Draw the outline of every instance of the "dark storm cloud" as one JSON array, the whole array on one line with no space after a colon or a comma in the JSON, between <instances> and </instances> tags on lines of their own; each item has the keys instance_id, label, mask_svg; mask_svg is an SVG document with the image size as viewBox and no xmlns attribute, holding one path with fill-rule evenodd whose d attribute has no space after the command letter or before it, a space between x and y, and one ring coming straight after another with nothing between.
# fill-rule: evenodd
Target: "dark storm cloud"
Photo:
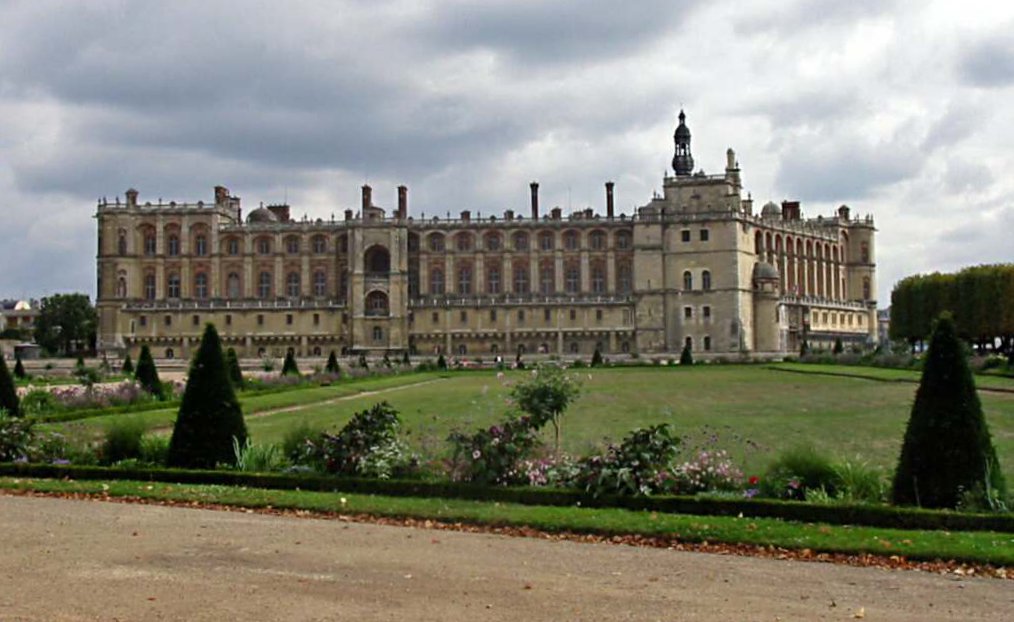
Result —
<instances>
[{"instance_id":1,"label":"dark storm cloud","mask_svg":"<svg viewBox=\"0 0 1014 622\"><path fill-rule=\"evenodd\" d=\"M704 3L699 0L645 0L633 3L621 0L564 0L549 2L526 0L516 0L508 2L447 3L429 15L429 24L421 30L420 35L441 48L478 49L493 50L521 63L530 63L556 65L627 54L653 43L692 17L693 12Z\"/></svg>"},{"instance_id":2,"label":"dark storm cloud","mask_svg":"<svg viewBox=\"0 0 1014 622\"><path fill-rule=\"evenodd\" d=\"M978 87L995 88L1005 87L1014 84L1014 45L1009 34L1005 33L976 43L964 52L958 62L957 71L963 81Z\"/></svg>"}]
</instances>

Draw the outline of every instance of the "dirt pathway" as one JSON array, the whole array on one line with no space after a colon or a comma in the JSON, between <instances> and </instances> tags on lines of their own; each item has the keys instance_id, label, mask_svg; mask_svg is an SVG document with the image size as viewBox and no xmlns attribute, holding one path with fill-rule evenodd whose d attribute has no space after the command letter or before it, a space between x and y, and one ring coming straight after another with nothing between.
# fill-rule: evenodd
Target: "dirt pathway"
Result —
<instances>
[{"instance_id":1,"label":"dirt pathway","mask_svg":"<svg viewBox=\"0 0 1014 622\"><path fill-rule=\"evenodd\" d=\"M540 540L229 512L44 498L0 497L0 530L6 538L0 561L0 620L434 620L449 621L500 620L760 620L1003 620L1014 607L1014 592L1007 581L618 546Z\"/></svg>"}]
</instances>

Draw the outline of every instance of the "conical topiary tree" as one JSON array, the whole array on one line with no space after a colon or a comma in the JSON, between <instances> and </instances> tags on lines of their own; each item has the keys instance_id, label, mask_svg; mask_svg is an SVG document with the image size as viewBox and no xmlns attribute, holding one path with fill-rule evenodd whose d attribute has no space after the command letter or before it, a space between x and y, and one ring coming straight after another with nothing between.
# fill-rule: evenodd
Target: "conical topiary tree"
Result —
<instances>
[{"instance_id":1,"label":"conical topiary tree","mask_svg":"<svg viewBox=\"0 0 1014 622\"><path fill-rule=\"evenodd\" d=\"M24 368L21 358L16 353L15 358L14 376L19 379L24 379L27 375Z\"/></svg>"},{"instance_id":2,"label":"conical topiary tree","mask_svg":"<svg viewBox=\"0 0 1014 622\"><path fill-rule=\"evenodd\" d=\"M840 337L837 337L834 342L833 347L832 353L835 355L841 355L844 351L844 346L842 341Z\"/></svg>"},{"instance_id":3,"label":"conical topiary tree","mask_svg":"<svg viewBox=\"0 0 1014 622\"><path fill-rule=\"evenodd\" d=\"M804 357L808 355L810 350L809 345L807 340L803 340L800 346L800 351L799 353L800 357Z\"/></svg>"},{"instance_id":4,"label":"conical topiary tree","mask_svg":"<svg viewBox=\"0 0 1014 622\"><path fill-rule=\"evenodd\" d=\"M148 346L144 345L141 350L135 374L135 378L142 388L150 394L160 399L164 399L163 387L159 378L156 366Z\"/></svg>"},{"instance_id":5,"label":"conical topiary tree","mask_svg":"<svg viewBox=\"0 0 1014 622\"><path fill-rule=\"evenodd\" d=\"M893 483L892 499L895 503L937 508L954 508L961 501L964 493L1004 497L1005 483L963 348L950 315L944 313L936 323L926 357L922 376L912 409Z\"/></svg>"},{"instance_id":6,"label":"conical topiary tree","mask_svg":"<svg viewBox=\"0 0 1014 622\"><path fill-rule=\"evenodd\" d=\"M281 375L299 375L300 373L292 350L287 351L287 352L283 362L283 366L281 371Z\"/></svg>"},{"instance_id":7,"label":"conical topiary tree","mask_svg":"<svg viewBox=\"0 0 1014 622\"><path fill-rule=\"evenodd\" d=\"M6 411L9 416L15 417L20 416L19 400L15 388L13 379L7 367L4 357L0 353L0 408Z\"/></svg>"},{"instance_id":8,"label":"conical topiary tree","mask_svg":"<svg viewBox=\"0 0 1014 622\"><path fill-rule=\"evenodd\" d=\"M234 388L242 389L244 386L244 380L237 354L234 348L230 347L227 351L225 360L229 378L232 383Z\"/></svg>"},{"instance_id":9,"label":"conical topiary tree","mask_svg":"<svg viewBox=\"0 0 1014 622\"><path fill-rule=\"evenodd\" d=\"M131 358L128 352L125 357L124 361L121 368L122 373L129 375L134 373L134 366Z\"/></svg>"},{"instance_id":10,"label":"conical topiary tree","mask_svg":"<svg viewBox=\"0 0 1014 622\"><path fill-rule=\"evenodd\" d=\"M369 369L369 367L365 352L361 352L359 356L358 363L360 368L365 369Z\"/></svg>"},{"instance_id":11,"label":"conical topiary tree","mask_svg":"<svg viewBox=\"0 0 1014 622\"><path fill-rule=\"evenodd\" d=\"M410 356L408 350L407 350L403 352L401 363L401 364L406 367L411 365Z\"/></svg>"},{"instance_id":12,"label":"conical topiary tree","mask_svg":"<svg viewBox=\"0 0 1014 622\"><path fill-rule=\"evenodd\" d=\"M242 447L246 444L247 433L241 409L229 379L219 337L214 325L209 323L206 327L199 349L191 365L186 386L170 443L167 464L172 467L191 468L213 468L219 464L235 464L234 442Z\"/></svg>"},{"instance_id":13,"label":"conical topiary tree","mask_svg":"<svg viewBox=\"0 0 1014 622\"><path fill-rule=\"evenodd\" d=\"M694 363L690 344L686 343L681 353L679 363L681 365L693 365Z\"/></svg>"},{"instance_id":14,"label":"conical topiary tree","mask_svg":"<svg viewBox=\"0 0 1014 622\"><path fill-rule=\"evenodd\" d=\"M443 370L447 370L447 365L446 360L443 354L444 353L440 353L438 357L436 365L438 369Z\"/></svg>"},{"instance_id":15,"label":"conical topiary tree","mask_svg":"<svg viewBox=\"0 0 1014 622\"><path fill-rule=\"evenodd\" d=\"M591 361L591 367L598 367L603 365L603 358L600 351L597 347L594 351Z\"/></svg>"},{"instance_id":16,"label":"conical topiary tree","mask_svg":"<svg viewBox=\"0 0 1014 622\"><path fill-rule=\"evenodd\" d=\"M325 371L330 374L340 374L340 368L335 351L332 350L330 353L326 363Z\"/></svg>"}]
</instances>

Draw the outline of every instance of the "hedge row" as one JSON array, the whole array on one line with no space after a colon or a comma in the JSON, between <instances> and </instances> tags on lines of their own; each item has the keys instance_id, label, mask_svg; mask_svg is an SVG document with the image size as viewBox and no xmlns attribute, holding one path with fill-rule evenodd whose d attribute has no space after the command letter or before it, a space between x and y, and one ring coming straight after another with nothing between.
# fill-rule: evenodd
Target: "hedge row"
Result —
<instances>
[{"instance_id":1,"label":"hedge row","mask_svg":"<svg viewBox=\"0 0 1014 622\"><path fill-rule=\"evenodd\" d=\"M756 518L774 518L804 522L920 530L991 531L1014 533L1014 514L974 514L879 505L823 505L763 499L729 499L680 496L629 497L605 496L596 498L582 491L531 487L489 487L448 481L384 480L298 474L255 473L151 468L121 468L69 465L48 465L5 463L0 465L0 476L93 480L130 480L188 484L239 486L254 488L371 494L403 497L448 498L548 506L610 507L667 513L709 516L740 516Z\"/></svg>"}]
</instances>

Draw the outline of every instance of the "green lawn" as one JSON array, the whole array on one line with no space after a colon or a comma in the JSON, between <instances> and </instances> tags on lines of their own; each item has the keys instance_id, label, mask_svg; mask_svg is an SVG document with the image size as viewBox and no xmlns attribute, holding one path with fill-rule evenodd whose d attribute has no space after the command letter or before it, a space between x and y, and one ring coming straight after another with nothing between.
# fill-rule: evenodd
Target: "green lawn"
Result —
<instances>
[{"instance_id":1,"label":"green lawn","mask_svg":"<svg viewBox=\"0 0 1014 622\"><path fill-rule=\"evenodd\" d=\"M917 385L811 373L794 373L760 365L718 365L689 368L642 367L576 370L584 380L583 394L563 420L563 447L568 453L583 454L636 428L667 421L685 438L687 446L727 449L747 474L759 474L776 453L798 443L812 443L836 458L860 457L887 470L893 470ZM438 457L448 452L447 435L453 428L468 430L500 421L507 410L507 389L494 371L446 374L411 374L243 399L248 428L255 443L280 442L286 431L304 421L318 428L338 429L355 412L385 399L399 409L410 445L427 457ZM1007 479L1014 483L1014 394L981 392L981 399ZM100 432L114 415L65 424L54 424L49 428ZM139 414L152 427L169 426L177 413L172 410ZM805 365L806 369L848 370L854 374L911 373L871 368ZM263 412L289 406L300 409L272 414ZM382 391L376 395L356 397L362 391ZM526 372L508 372L508 381ZM338 404L320 402L345 396ZM419 384L390 391L383 390L413 383Z\"/></svg>"},{"instance_id":2,"label":"green lawn","mask_svg":"<svg viewBox=\"0 0 1014 622\"><path fill-rule=\"evenodd\" d=\"M905 381L918 383L921 377L921 371L848 365L815 364L807 363L780 363L769 366L774 369L804 373L852 376L894 381ZM1009 391L1014 391L1014 379L1004 376L979 374L974 379L977 387L981 389L997 389Z\"/></svg>"},{"instance_id":3,"label":"green lawn","mask_svg":"<svg viewBox=\"0 0 1014 622\"><path fill-rule=\"evenodd\" d=\"M67 494L72 493L217 504L245 507L266 507L342 514L402 517L491 525L526 526L552 532L590 533L614 535L625 534L671 537L688 542L726 542L854 554L903 555L912 559L948 559L1008 566L1014 563L1014 537L1010 534L991 532L962 532L907 530L849 526L834 526L786 521L776 519L686 515L612 509L534 506L448 499L430 499L342 493L276 490L221 486L173 484L126 481L71 481L17 478L0 478L0 489L33 490Z\"/></svg>"}]
</instances>

